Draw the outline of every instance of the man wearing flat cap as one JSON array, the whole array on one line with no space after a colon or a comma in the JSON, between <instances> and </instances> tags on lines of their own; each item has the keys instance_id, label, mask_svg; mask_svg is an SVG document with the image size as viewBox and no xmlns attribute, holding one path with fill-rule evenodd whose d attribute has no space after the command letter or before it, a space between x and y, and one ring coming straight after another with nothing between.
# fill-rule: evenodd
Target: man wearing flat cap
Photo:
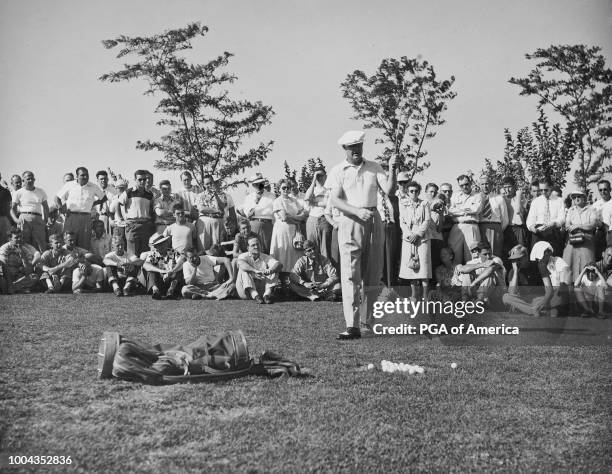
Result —
<instances>
[{"instance_id":1,"label":"man wearing flat cap","mask_svg":"<svg viewBox=\"0 0 612 474\"><path fill-rule=\"evenodd\" d=\"M330 203L341 212L338 233L340 251L341 279L344 315L347 329L336 337L341 340L356 339L361 338L361 325L368 326L372 305L380 290L383 266L384 232L382 221L377 206L379 188L387 195L392 192L396 184L395 168L397 159L393 158L389 161L389 178L379 163L363 159L363 142L366 134L361 131L349 131L344 134L337 143L344 149L345 159L331 170L325 186L330 189Z\"/></svg>"},{"instance_id":2,"label":"man wearing flat cap","mask_svg":"<svg viewBox=\"0 0 612 474\"><path fill-rule=\"evenodd\" d=\"M273 225L273 203L276 198L274 194L265 190L265 186L266 180L261 173L257 173L248 180L255 191L247 195L243 203L242 211L250 223L252 231L259 236L261 247L261 251L265 254L269 254Z\"/></svg>"}]
</instances>

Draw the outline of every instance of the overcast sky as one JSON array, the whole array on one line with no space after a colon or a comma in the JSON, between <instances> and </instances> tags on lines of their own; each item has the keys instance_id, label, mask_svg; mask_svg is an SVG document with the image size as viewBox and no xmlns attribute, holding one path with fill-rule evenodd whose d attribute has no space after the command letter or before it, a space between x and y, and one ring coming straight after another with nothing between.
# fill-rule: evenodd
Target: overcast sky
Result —
<instances>
[{"instance_id":1,"label":"overcast sky","mask_svg":"<svg viewBox=\"0 0 612 474\"><path fill-rule=\"evenodd\" d=\"M515 131L538 118L533 99L518 96L518 88L506 82L511 76L525 76L532 67L523 54L554 44L601 45L608 65L612 64L612 2L602 0L498 1L328 1L249 0L231 1L165 1L3 0L0 4L0 92L1 112L0 171L5 179L28 168L36 173L40 187L53 194L59 188L63 173L83 164L92 173L108 166L127 176L137 168L152 168L157 153L135 150L138 139L157 138L160 134L153 112L157 99L141 95L146 85L140 81L117 84L102 83L97 78L104 73L122 68L115 51L102 48L101 40L121 35L150 35L198 21L211 28L207 37L194 42L194 58L203 63L225 50L234 54L228 69L239 77L230 90L237 98L261 100L275 109L274 122L260 133L261 140L275 140L274 150L260 170L273 181L281 177L283 160L298 168L310 157L320 157L329 166L343 159L336 140L345 130L362 128L362 124L353 120L349 103L342 97L339 85L355 68L371 74L384 58L419 55L433 64L440 79L455 75L457 97L447 105L446 122L427 146L432 167L416 179L425 182L452 181L466 169L480 170L486 157L497 159L503 155L503 128ZM167 176L178 186L178 173L156 171L156 181ZM367 157L377 154L372 139L364 145Z\"/></svg>"}]
</instances>

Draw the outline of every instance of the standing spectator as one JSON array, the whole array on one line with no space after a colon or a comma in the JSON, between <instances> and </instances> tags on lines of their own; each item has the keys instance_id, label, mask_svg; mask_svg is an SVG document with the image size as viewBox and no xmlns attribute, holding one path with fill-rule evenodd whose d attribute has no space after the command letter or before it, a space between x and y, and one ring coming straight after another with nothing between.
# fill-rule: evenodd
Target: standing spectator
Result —
<instances>
[{"instance_id":1,"label":"standing spectator","mask_svg":"<svg viewBox=\"0 0 612 474\"><path fill-rule=\"evenodd\" d=\"M393 287L397 285L399 266L398 256L401 243L401 230L398 224L399 219L397 219L395 211L391 197L398 199L394 196L388 196L379 189L377 197L377 207L383 226L384 254L383 281L387 287Z\"/></svg>"},{"instance_id":2,"label":"standing spectator","mask_svg":"<svg viewBox=\"0 0 612 474\"><path fill-rule=\"evenodd\" d=\"M507 206L503 196L494 192L493 188L488 176L484 175L479 178L479 185L482 193L483 205L479 218L479 230L482 239L488 241L491 246L493 255L503 255L503 234L509 223L508 216Z\"/></svg>"},{"instance_id":3,"label":"standing spectator","mask_svg":"<svg viewBox=\"0 0 612 474\"><path fill-rule=\"evenodd\" d=\"M471 250L480 240L479 217L483 207L483 198L482 194L472 190L472 181L470 177L466 175L460 175L457 179L461 191L457 194L453 194L448 212L454 223L449 234L448 240L448 244L453 250L456 259L456 263L464 263L471 259Z\"/></svg>"},{"instance_id":4,"label":"standing spectator","mask_svg":"<svg viewBox=\"0 0 612 474\"><path fill-rule=\"evenodd\" d=\"M46 222L49 211L46 192L40 188L34 186L35 178L33 173L29 171L25 171L22 176L26 186L16 191L13 197L13 202L11 211L13 219L17 222L22 232L22 238L25 243L32 245L42 252L47 249L46 230Z\"/></svg>"},{"instance_id":5,"label":"standing spectator","mask_svg":"<svg viewBox=\"0 0 612 474\"><path fill-rule=\"evenodd\" d=\"M11 193L14 198L14 195L18 190L22 188L22 178L19 174L15 174L11 176Z\"/></svg>"},{"instance_id":6,"label":"standing spectator","mask_svg":"<svg viewBox=\"0 0 612 474\"><path fill-rule=\"evenodd\" d=\"M90 243L92 228L91 210L94 205L101 204L107 200L107 196L96 184L89 182L89 174L87 169L83 167L79 167L76 171L77 180L67 182L58 192L55 198L55 204L58 209L64 205L66 210L66 216L64 226L65 232L70 231L75 233L77 246L90 250Z\"/></svg>"},{"instance_id":7,"label":"standing spectator","mask_svg":"<svg viewBox=\"0 0 612 474\"><path fill-rule=\"evenodd\" d=\"M532 246L539 241L543 240L550 243L553 249L555 255L562 255L561 229L565 220L565 207L562 199L553 199L551 196L552 187L551 182L547 177L539 181L539 193L541 194L532 201L527 218L526 226L532 234L531 242Z\"/></svg>"},{"instance_id":8,"label":"standing spectator","mask_svg":"<svg viewBox=\"0 0 612 474\"><path fill-rule=\"evenodd\" d=\"M192 174L188 171L183 171L180 176L183 186L178 194L182 198L185 211L187 214L187 220L191 222L198 220L197 201L197 196L203 191L197 186L192 184L193 179Z\"/></svg>"},{"instance_id":9,"label":"standing spectator","mask_svg":"<svg viewBox=\"0 0 612 474\"><path fill-rule=\"evenodd\" d=\"M328 259L319 253L318 249L315 243L307 239L304 243L304 256L300 257L291 271L289 279L291 288L297 295L312 301L323 299L333 301L337 301L341 295L341 289L336 270Z\"/></svg>"},{"instance_id":10,"label":"standing spectator","mask_svg":"<svg viewBox=\"0 0 612 474\"><path fill-rule=\"evenodd\" d=\"M425 193L424 200L429 203L433 202L436 198L438 194L439 188L437 184L433 183L428 183L425 188Z\"/></svg>"},{"instance_id":11,"label":"standing spectator","mask_svg":"<svg viewBox=\"0 0 612 474\"><path fill-rule=\"evenodd\" d=\"M321 166L315 169L311 184L304 196L304 200L308 203L309 214L306 223L306 238L314 242L322 256L329 258L331 254L331 239L332 227L325 217L325 209L329 200L329 190L324 187L327 175L324 167Z\"/></svg>"},{"instance_id":12,"label":"standing spectator","mask_svg":"<svg viewBox=\"0 0 612 474\"><path fill-rule=\"evenodd\" d=\"M306 214L300 201L294 197L290 196L289 192L291 184L288 180L284 179L279 182L278 186L281 194L274 202L273 206L275 218L270 247L270 254L282 264L284 271L290 272L299 258L303 255L303 251L294 247L293 242L296 232L298 232L300 224L306 220Z\"/></svg>"},{"instance_id":13,"label":"standing spectator","mask_svg":"<svg viewBox=\"0 0 612 474\"><path fill-rule=\"evenodd\" d=\"M154 200L155 225L156 227L155 231L162 234L167 227L175 222L174 211L174 206L177 205L183 206L181 197L179 195L172 193L171 184L169 180L163 180L159 183L161 194L159 197Z\"/></svg>"},{"instance_id":14,"label":"standing spectator","mask_svg":"<svg viewBox=\"0 0 612 474\"><path fill-rule=\"evenodd\" d=\"M154 186L154 174L147 170L144 170L146 174L146 176L145 189L153 194L154 199L156 199L160 197L161 196L161 192ZM137 184L136 187L138 186Z\"/></svg>"},{"instance_id":15,"label":"standing spectator","mask_svg":"<svg viewBox=\"0 0 612 474\"><path fill-rule=\"evenodd\" d=\"M521 190L517 190L514 178L508 176L503 178L502 183L502 187L507 208L509 224L504 231L504 255L508 255L511 249L517 245L529 247L528 236L525 225L525 220L527 215L526 210L526 201Z\"/></svg>"},{"instance_id":16,"label":"standing spectator","mask_svg":"<svg viewBox=\"0 0 612 474\"><path fill-rule=\"evenodd\" d=\"M127 224L119 208L120 208L119 197L128 189L128 182L124 179L120 178L115 183L118 194L113 197L109 207L110 211L114 217L112 228L113 228L113 235L118 235L123 241L124 247L127 247L127 244L125 232Z\"/></svg>"},{"instance_id":17,"label":"standing spectator","mask_svg":"<svg viewBox=\"0 0 612 474\"><path fill-rule=\"evenodd\" d=\"M112 239L113 250L105 255L103 261L105 266L104 271L106 279L116 296L130 296L138 284L136 278L139 267L144 263L136 255L126 252L122 238L116 234Z\"/></svg>"},{"instance_id":18,"label":"standing spectator","mask_svg":"<svg viewBox=\"0 0 612 474\"><path fill-rule=\"evenodd\" d=\"M223 222L224 230L222 234L222 242L232 238L238 230L238 220L234 201L230 193L222 191L219 180L215 184L218 195L225 195L226 204L224 211Z\"/></svg>"},{"instance_id":19,"label":"standing spectator","mask_svg":"<svg viewBox=\"0 0 612 474\"><path fill-rule=\"evenodd\" d=\"M568 242L563 253L563 259L569 266L571 270L572 279L576 279L586 265L594 261L595 256L593 236L593 232L598 224L598 218L596 210L591 206L586 205L586 194L580 190L570 193L573 205L567 212L565 219L565 227L569 234Z\"/></svg>"},{"instance_id":20,"label":"standing spectator","mask_svg":"<svg viewBox=\"0 0 612 474\"><path fill-rule=\"evenodd\" d=\"M531 204L535 198L537 198L541 193L539 187L539 181L538 179L534 179L530 184L528 199L527 198L526 203L525 210L526 208L526 213L528 216L531 205Z\"/></svg>"},{"instance_id":21,"label":"standing spectator","mask_svg":"<svg viewBox=\"0 0 612 474\"><path fill-rule=\"evenodd\" d=\"M0 184L0 246L8 242L8 236L9 230L11 226L10 217L12 196L10 190L6 187ZM1 174L0 177L0 182L2 182L1 179Z\"/></svg>"},{"instance_id":22,"label":"standing spectator","mask_svg":"<svg viewBox=\"0 0 612 474\"><path fill-rule=\"evenodd\" d=\"M181 291L183 298L187 298L195 300L201 299L220 300L227 298L233 291L235 287L234 280L234 270L229 258L206 255L198 255L197 251L190 248L185 251L185 261L182 266L185 283ZM216 265L223 265L228 273L229 279L224 282L220 281L219 276L215 271Z\"/></svg>"},{"instance_id":23,"label":"standing spectator","mask_svg":"<svg viewBox=\"0 0 612 474\"><path fill-rule=\"evenodd\" d=\"M446 212L446 198L444 194L440 194L435 196L432 200L427 201L430 208L430 216L431 216L429 232L430 238L431 254L432 268L434 271L434 281L435 279L435 270L441 263L441 251L445 246L443 235L444 220ZM430 189L429 196L431 196L431 186ZM426 186L433 185L431 183Z\"/></svg>"},{"instance_id":24,"label":"standing spectator","mask_svg":"<svg viewBox=\"0 0 612 474\"><path fill-rule=\"evenodd\" d=\"M119 212L126 222L126 228L127 251L135 255L139 255L147 249L147 243L149 239L154 232L154 225L152 221L153 214L154 196L152 192L146 190L145 186L148 174L146 170L137 170L134 175L136 183L136 188L129 188L119 196Z\"/></svg>"},{"instance_id":25,"label":"standing spectator","mask_svg":"<svg viewBox=\"0 0 612 474\"><path fill-rule=\"evenodd\" d=\"M218 192L215 184L214 179L210 174L203 177L203 183L204 191L198 195L197 202L197 206L200 216L197 223L198 249L201 253L206 251L214 244L219 244L223 241L224 225L224 215L225 209L228 204L226 194L222 192Z\"/></svg>"},{"instance_id":26,"label":"standing spectator","mask_svg":"<svg viewBox=\"0 0 612 474\"><path fill-rule=\"evenodd\" d=\"M448 210L450 207L453 194L453 189L451 183L442 183L440 186L440 197L444 197L445 204L444 211L441 228L443 240L447 245L450 232L454 224L452 216L450 216Z\"/></svg>"},{"instance_id":27,"label":"standing spectator","mask_svg":"<svg viewBox=\"0 0 612 474\"><path fill-rule=\"evenodd\" d=\"M75 177L73 173L71 172L67 172L69 173L65 173L63 177L63 182L64 184L68 182L76 180L75 179Z\"/></svg>"},{"instance_id":28,"label":"standing spectator","mask_svg":"<svg viewBox=\"0 0 612 474\"><path fill-rule=\"evenodd\" d=\"M610 206L612 202L611 193L611 185L609 180L600 180L598 183L598 189L600 197L593 203L593 207L596 211L598 215L598 225L595 231L594 238L595 254L599 256L607 246L606 229L603 219L603 209L606 205Z\"/></svg>"},{"instance_id":29,"label":"standing spectator","mask_svg":"<svg viewBox=\"0 0 612 474\"><path fill-rule=\"evenodd\" d=\"M269 255L260 252L260 247L259 240L253 237L248 240L248 252L239 256L237 260L238 272L236 282L236 289L241 300L252 299L259 304L271 304L273 301L272 296L272 292L279 282L279 273L282 268L282 264Z\"/></svg>"},{"instance_id":30,"label":"standing spectator","mask_svg":"<svg viewBox=\"0 0 612 474\"><path fill-rule=\"evenodd\" d=\"M173 207L174 223L165 228L163 232L163 236L170 236L172 249L177 253L182 254L185 249L194 247L196 242L195 227L193 223L187 221L187 216L182 204L176 203Z\"/></svg>"},{"instance_id":31,"label":"standing spectator","mask_svg":"<svg viewBox=\"0 0 612 474\"><path fill-rule=\"evenodd\" d=\"M422 187L419 183L410 180L409 174L405 172L400 172L397 178L400 189L398 194L399 202L400 224L402 231L402 238L401 261L399 277L410 282L411 290L411 297L415 300L420 297L427 301L429 292L428 287L432 274L431 261L431 251L429 233L431 217L429 203L418 198ZM418 281L423 286L421 291L418 287Z\"/></svg>"},{"instance_id":32,"label":"standing spectator","mask_svg":"<svg viewBox=\"0 0 612 474\"><path fill-rule=\"evenodd\" d=\"M256 233L259 237L262 252L266 254L270 252L270 243L272 234L274 214L273 207L274 201L276 197L273 193L265 190L265 178L259 173L248 179L254 191L246 196L242 209L245 216L250 222L252 231Z\"/></svg>"},{"instance_id":33,"label":"standing spectator","mask_svg":"<svg viewBox=\"0 0 612 474\"><path fill-rule=\"evenodd\" d=\"M2 292L7 294L22 293L30 293L31 289L39 282L39 276L35 273L35 268L40 258L40 253L33 246L23 243L21 230L17 229L12 229L9 234L9 241L0 247L0 288Z\"/></svg>"},{"instance_id":34,"label":"standing spectator","mask_svg":"<svg viewBox=\"0 0 612 474\"><path fill-rule=\"evenodd\" d=\"M94 210L98 213L98 220L104 223L105 234L112 235L112 230L111 226L113 222L113 214L111 211L110 206L113 200L119 193L117 189L111 184L109 182L108 172L104 170L100 170L96 174L98 184L108 199L104 203L94 206Z\"/></svg>"},{"instance_id":35,"label":"standing spectator","mask_svg":"<svg viewBox=\"0 0 612 474\"><path fill-rule=\"evenodd\" d=\"M379 186L388 195L393 192L396 184L395 177L396 158L389 160L389 178L385 173L379 163L363 159L363 143L366 133L359 131L348 131L337 142L344 149L345 159L333 168L325 185L331 189L330 194L331 205L342 212L338 233L341 263L341 275L344 317L347 329L336 337L341 340L357 339L361 337L361 323L365 330L369 328L372 306L380 291L383 266L383 228L381 219L377 209L378 191Z\"/></svg>"}]
</instances>

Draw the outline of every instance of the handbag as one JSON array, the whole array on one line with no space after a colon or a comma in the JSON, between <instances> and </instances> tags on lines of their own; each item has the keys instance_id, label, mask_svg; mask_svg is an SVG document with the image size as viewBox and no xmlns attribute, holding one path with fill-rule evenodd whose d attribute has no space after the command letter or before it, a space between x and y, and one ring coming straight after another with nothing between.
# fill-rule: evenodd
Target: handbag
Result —
<instances>
[{"instance_id":1,"label":"handbag","mask_svg":"<svg viewBox=\"0 0 612 474\"><path fill-rule=\"evenodd\" d=\"M413 270L414 272L418 272L420 269L420 263L417 246L413 244L411 246L411 254L407 265L409 269Z\"/></svg>"},{"instance_id":2,"label":"handbag","mask_svg":"<svg viewBox=\"0 0 612 474\"><path fill-rule=\"evenodd\" d=\"M303 245L305 240L305 236L304 235L299 228L296 228L292 243L294 248L295 249L299 250L303 250Z\"/></svg>"}]
</instances>

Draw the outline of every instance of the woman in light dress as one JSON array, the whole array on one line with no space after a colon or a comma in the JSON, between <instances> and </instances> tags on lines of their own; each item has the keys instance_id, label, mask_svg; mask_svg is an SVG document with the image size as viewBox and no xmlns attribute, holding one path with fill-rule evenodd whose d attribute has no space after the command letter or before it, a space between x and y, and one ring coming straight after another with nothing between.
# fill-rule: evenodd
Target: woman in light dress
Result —
<instances>
[{"instance_id":1,"label":"woman in light dress","mask_svg":"<svg viewBox=\"0 0 612 474\"><path fill-rule=\"evenodd\" d=\"M402 233L402 243L401 260L399 277L410 281L412 299L421 296L425 301L428 297L429 280L432 276L430 240L428 231L431 219L430 209L428 203L418 198L421 191L421 185L414 181L410 180L407 173L403 172L398 175L398 179L401 189L398 194L399 202L400 226ZM419 281L422 286L422 294L419 288Z\"/></svg>"},{"instance_id":2,"label":"woman in light dress","mask_svg":"<svg viewBox=\"0 0 612 474\"><path fill-rule=\"evenodd\" d=\"M291 185L288 180L283 179L279 183L280 196L274 201L273 210L275 218L270 247L270 254L283 265L282 272L290 272L298 259L303 255L303 251L294 248L293 242L296 232L299 228L302 222L306 220L307 215L301 202L290 195Z\"/></svg>"},{"instance_id":3,"label":"woman in light dress","mask_svg":"<svg viewBox=\"0 0 612 474\"><path fill-rule=\"evenodd\" d=\"M572 279L574 279L582 272L583 268L595 260L593 233L598 223L598 217L597 212L592 206L587 205L585 192L580 191L575 191L570 195L572 200L572 207L566 211L565 228L568 234L568 241L563 254L563 259L570 267L572 274ZM571 236L580 232L583 234L583 242L571 244L570 240Z\"/></svg>"}]
</instances>

